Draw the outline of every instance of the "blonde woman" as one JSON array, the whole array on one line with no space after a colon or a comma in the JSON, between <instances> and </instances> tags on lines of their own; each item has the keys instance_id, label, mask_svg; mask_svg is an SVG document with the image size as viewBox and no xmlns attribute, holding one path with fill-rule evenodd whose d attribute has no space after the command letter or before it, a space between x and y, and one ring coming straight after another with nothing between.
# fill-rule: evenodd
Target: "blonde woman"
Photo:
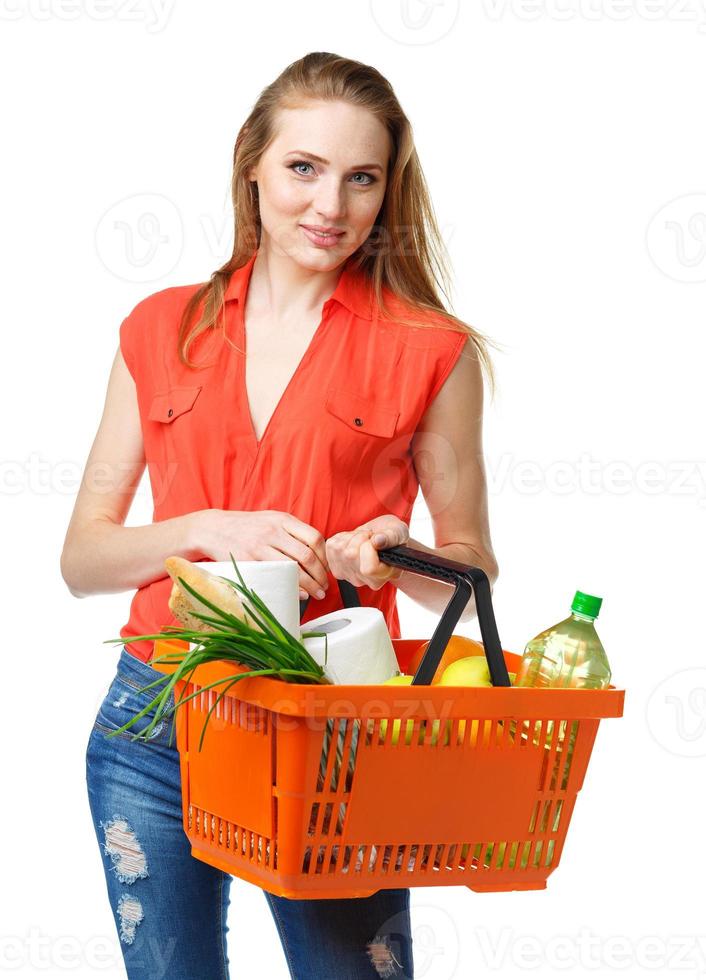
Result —
<instances>
[{"instance_id":1,"label":"blonde woman","mask_svg":"<svg viewBox=\"0 0 706 980\"><path fill-rule=\"evenodd\" d=\"M179 758L167 723L147 744L126 733L106 739L149 701L136 690L160 676L149 664L153 643L129 641L176 622L167 605L171 584L163 563L170 554L201 560L296 560L305 621L342 606L335 578L357 585L361 603L382 609L392 637L400 635L395 597L397 588L437 614L450 598L450 586L395 569L377 559L379 549L404 543L483 568L493 584L499 571L491 546L481 441L484 367L493 383L486 338L448 312L438 295L437 280L447 278L442 244L413 141L411 127L388 81L371 66L319 51L294 62L262 92L236 138L233 169L234 245L231 258L204 283L166 288L143 299L122 322L103 415L86 469L108 462L120 476L111 492L82 483L62 553L62 573L74 596L136 589L113 682L103 700L87 745L86 772L89 800L124 961L131 980L228 977L226 939L230 876L192 857L182 823ZM409 889L390 887L368 898L293 900L265 892L293 978L413 977ZM141 528L122 526L146 465L154 499L154 522ZM434 525L434 548L409 539L410 513L420 485Z\"/></svg>"}]
</instances>

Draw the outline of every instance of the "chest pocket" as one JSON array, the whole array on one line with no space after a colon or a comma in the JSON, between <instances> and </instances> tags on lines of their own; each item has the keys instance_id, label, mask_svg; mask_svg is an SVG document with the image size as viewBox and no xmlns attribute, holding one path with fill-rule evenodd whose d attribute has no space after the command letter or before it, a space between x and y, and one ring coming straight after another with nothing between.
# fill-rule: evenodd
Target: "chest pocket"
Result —
<instances>
[{"instance_id":1,"label":"chest pocket","mask_svg":"<svg viewBox=\"0 0 706 980\"><path fill-rule=\"evenodd\" d=\"M364 396L348 390L336 388L328 390L325 405L327 412L336 417L350 428L362 434L390 438L394 435L400 413L392 404L381 401L375 396Z\"/></svg>"},{"instance_id":2,"label":"chest pocket","mask_svg":"<svg viewBox=\"0 0 706 980\"><path fill-rule=\"evenodd\" d=\"M154 394L147 418L153 421L171 424L178 418L191 410L203 386L176 386L162 393Z\"/></svg>"}]
</instances>

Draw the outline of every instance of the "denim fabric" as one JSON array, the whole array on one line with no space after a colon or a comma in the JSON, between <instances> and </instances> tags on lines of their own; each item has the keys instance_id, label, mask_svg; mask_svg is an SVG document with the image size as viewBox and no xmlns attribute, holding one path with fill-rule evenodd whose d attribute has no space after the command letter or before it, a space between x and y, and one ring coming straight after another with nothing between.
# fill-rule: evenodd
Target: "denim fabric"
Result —
<instances>
[{"instance_id":1,"label":"denim fabric","mask_svg":"<svg viewBox=\"0 0 706 980\"><path fill-rule=\"evenodd\" d=\"M191 856L190 843L183 829L179 758L175 734L169 747L172 713L149 742L133 740L130 731L137 732L154 716L150 713L125 732L111 738L106 737L149 703L161 685L140 694L138 689L163 675L122 648L117 665L117 672L98 711L86 748L86 780L91 814L102 859L108 895L129 980L229 980L229 964L226 935L231 876ZM409 889L383 889L368 898L296 900L279 897L262 890L277 928L291 976L297 980L372 980L413 977Z\"/></svg>"}]
</instances>

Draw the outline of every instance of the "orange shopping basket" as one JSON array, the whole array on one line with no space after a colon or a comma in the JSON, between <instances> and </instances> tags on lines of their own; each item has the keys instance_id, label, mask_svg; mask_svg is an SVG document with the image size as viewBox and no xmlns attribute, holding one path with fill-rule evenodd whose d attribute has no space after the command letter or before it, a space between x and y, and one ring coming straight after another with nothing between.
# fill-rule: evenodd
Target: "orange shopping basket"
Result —
<instances>
[{"instance_id":1,"label":"orange shopping basket","mask_svg":"<svg viewBox=\"0 0 706 980\"><path fill-rule=\"evenodd\" d=\"M247 677L226 689L224 678L234 674L232 660L203 664L175 687L175 699L201 691L176 710L175 722L180 762L184 826L194 857L284 898L361 898L388 887L465 885L477 892L542 889L558 863L601 718L623 716L624 691L611 686L600 690L512 688L507 670L516 671L522 657L501 648L492 605L489 581L483 570L403 546L380 551L380 560L456 586L410 686L296 684L269 678ZM449 687L430 684L453 629L473 594L493 687ZM402 672L424 639L392 639ZM348 582L338 582L345 606L359 605L357 590ZM154 657L186 648L184 641L156 641ZM150 662L155 669L172 674L177 664ZM215 704L200 749L199 740L206 717Z\"/></svg>"}]
</instances>

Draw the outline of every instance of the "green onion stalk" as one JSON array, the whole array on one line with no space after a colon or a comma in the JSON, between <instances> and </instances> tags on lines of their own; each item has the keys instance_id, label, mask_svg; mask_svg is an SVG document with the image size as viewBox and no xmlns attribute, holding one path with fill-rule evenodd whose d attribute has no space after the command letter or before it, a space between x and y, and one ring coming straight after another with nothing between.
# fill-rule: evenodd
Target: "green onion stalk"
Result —
<instances>
[{"instance_id":1,"label":"green onion stalk","mask_svg":"<svg viewBox=\"0 0 706 980\"><path fill-rule=\"evenodd\" d=\"M324 667L314 659L303 644L282 626L256 592L246 586L232 553L229 554L240 583L219 575L243 596L243 607L252 620L260 626L260 630L236 616L223 610L200 594L179 575L178 580L181 586L212 611L213 615L191 611L192 615L212 628L203 630L174 626L165 627L163 632L131 637L118 637L103 642L124 644L126 640L176 640L189 642L194 647L185 653L175 653L153 658L152 663L179 663L174 673L158 678L138 690L142 693L158 685L164 685L147 706L122 726L105 736L112 737L122 733L155 708L154 719L132 736L134 740L149 740L166 714L173 713L169 744L172 745L177 708L206 690L227 682L225 690L219 693L204 722L198 747L201 752L205 731L213 711L234 684L247 677L270 676L294 683L331 684L325 674L328 652L328 636L322 631L302 632L302 637L325 636ZM194 671L205 662L228 660L251 669L221 679L183 697L169 710L165 706L174 686L184 679L187 686Z\"/></svg>"}]
</instances>

